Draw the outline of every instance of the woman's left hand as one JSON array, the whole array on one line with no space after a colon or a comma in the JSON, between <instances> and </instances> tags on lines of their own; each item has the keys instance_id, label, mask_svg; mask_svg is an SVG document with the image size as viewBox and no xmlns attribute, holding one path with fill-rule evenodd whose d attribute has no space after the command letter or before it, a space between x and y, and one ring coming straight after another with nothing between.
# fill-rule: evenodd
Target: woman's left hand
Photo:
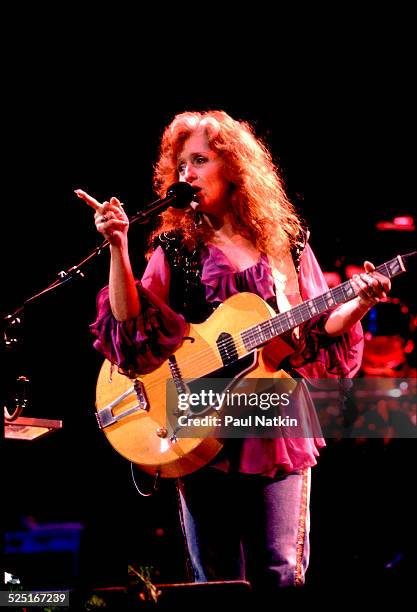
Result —
<instances>
[{"instance_id":1,"label":"woman's left hand","mask_svg":"<svg viewBox=\"0 0 417 612\"><path fill-rule=\"evenodd\" d=\"M375 304L381 299L385 298L391 287L390 279L375 270L375 266L370 261L365 261L364 266L365 272L352 277L351 281L355 289L361 305L369 308Z\"/></svg>"}]
</instances>

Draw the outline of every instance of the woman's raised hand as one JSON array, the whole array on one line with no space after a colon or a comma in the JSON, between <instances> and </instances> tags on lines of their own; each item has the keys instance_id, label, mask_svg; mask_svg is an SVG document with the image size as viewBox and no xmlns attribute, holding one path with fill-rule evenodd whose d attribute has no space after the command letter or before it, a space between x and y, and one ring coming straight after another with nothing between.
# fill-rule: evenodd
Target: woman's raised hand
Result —
<instances>
[{"instance_id":1,"label":"woman's raised hand","mask_svg":"<svg viewBox=\"0 0 417 612\"><path fill-rule=\"evenodd\" d=\"M121 246L126 241L129 224L128 218L119 199L113 196L109 201L101 203L84 191L76 188L75 192L78 197L86 202L91 207L95 210L94 218L97 229L112 246Z\"/></svg>"}]
</instances>

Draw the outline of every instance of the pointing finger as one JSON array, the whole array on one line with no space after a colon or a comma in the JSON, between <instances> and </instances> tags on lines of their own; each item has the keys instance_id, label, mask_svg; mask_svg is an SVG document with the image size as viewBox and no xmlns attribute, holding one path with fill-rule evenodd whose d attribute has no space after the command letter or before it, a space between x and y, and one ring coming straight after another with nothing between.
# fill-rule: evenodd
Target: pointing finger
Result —
<instances>
[{"instance_id":1,"label":"pointing finger","mask_svg":"<svg viewBox=\"0 0 417 612\"><path fill-rule=\"evenodd\" d=\"M83 200L96 211L101 210L102 206L102 204L95 199L86 192L80 189L73 190L79 198Z\"/></svg>"}]
</instances>

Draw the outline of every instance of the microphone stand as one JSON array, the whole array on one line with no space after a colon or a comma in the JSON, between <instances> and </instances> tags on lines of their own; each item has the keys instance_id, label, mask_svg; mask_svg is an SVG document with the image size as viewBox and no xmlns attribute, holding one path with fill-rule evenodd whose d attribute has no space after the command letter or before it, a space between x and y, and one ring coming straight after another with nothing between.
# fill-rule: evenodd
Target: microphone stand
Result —
<instances>
[{"instance_id":1,"label":"microphone stand","mask_svg":"<svg viewBox=\"0 0 417 612\"><path fill-rule=\"evenodd\" d=\"M84 278L84 274L82 268L91 260L102 253L105 248L110 244L108 240L105 240L77 264L65 270L58 273L58 278L45 288L24 301L23 305L18 308L12 313L4 316L3 321L6 325L3 334L3 340L7 348L18 341L16 338L7 336L7 329L21 324L20 316L23 312L26 306L50 291L57 288L75 278ZM143 210L139 211L128 220L130 225L135 223L144 224L148 222L153 214L170 205L175 200L175 196L161 200L157 200L147 205Z\"/></svg>"},{"instance_id":2,"label":"microphone stand","mask_svg":"<svg viewBox=\"0 0 417 612\"><path fill-rule=\"evenodd\" d=\"M58 278L45 288L24 301L22 305L13 312L2 317L2 323L4 328L2 332L2 341L5 348L10 350L17 346L23 340L18 338L18 331L19 327L22 323L22 318L25 307L47 293L74 279L86 277L82 270L88 262L103 252L106 247L110 244L108 240L105 240L77 264L69 268L58 273ZM4 405L4 414L6 423L11 422L18 424L21 420L27 421L29 420L19 416L28 403L26 395L26 389L27 385L30 381L24 376L19 376L16 381L18 385L19 390L14 399L16 407L11 414ZM129 218L130 225L136 223L144 224L148 222L153 214L170 205L175 202L175 196L171 196L148 204L145 208ZM49 429L49 431L63 427L61 421L49 421L54 424ZM32 425L36 426L32 421L42 421L44 426L45 419L29 419ZM39 435L46 433L45 428L39 427L44 430ZM21 425L29 425L22 422ZM11 435L8 437L15 437Z\"/></svg>"}]
</instances>

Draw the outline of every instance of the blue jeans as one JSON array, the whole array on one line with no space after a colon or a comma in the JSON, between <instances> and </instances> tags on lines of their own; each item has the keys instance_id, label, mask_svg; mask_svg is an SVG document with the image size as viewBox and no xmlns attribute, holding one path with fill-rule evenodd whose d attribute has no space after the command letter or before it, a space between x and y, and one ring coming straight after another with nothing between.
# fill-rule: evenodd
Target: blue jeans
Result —
<instances>
[{"instance_id":1,"label":"blue jeans","mask_svg":"<svg viewBox=\"0 0 417 612\"><path fill-rule=\"evenodd\" d=\"M207 468L182 479L180 483L180 497L186 538L191 562L197 582L248 579L254 587L271 592L282 587L303 585L309 558L309 523L310 469L273 478L237 473L226 473L213 468Z\"/></svg>"}]
</instances>

